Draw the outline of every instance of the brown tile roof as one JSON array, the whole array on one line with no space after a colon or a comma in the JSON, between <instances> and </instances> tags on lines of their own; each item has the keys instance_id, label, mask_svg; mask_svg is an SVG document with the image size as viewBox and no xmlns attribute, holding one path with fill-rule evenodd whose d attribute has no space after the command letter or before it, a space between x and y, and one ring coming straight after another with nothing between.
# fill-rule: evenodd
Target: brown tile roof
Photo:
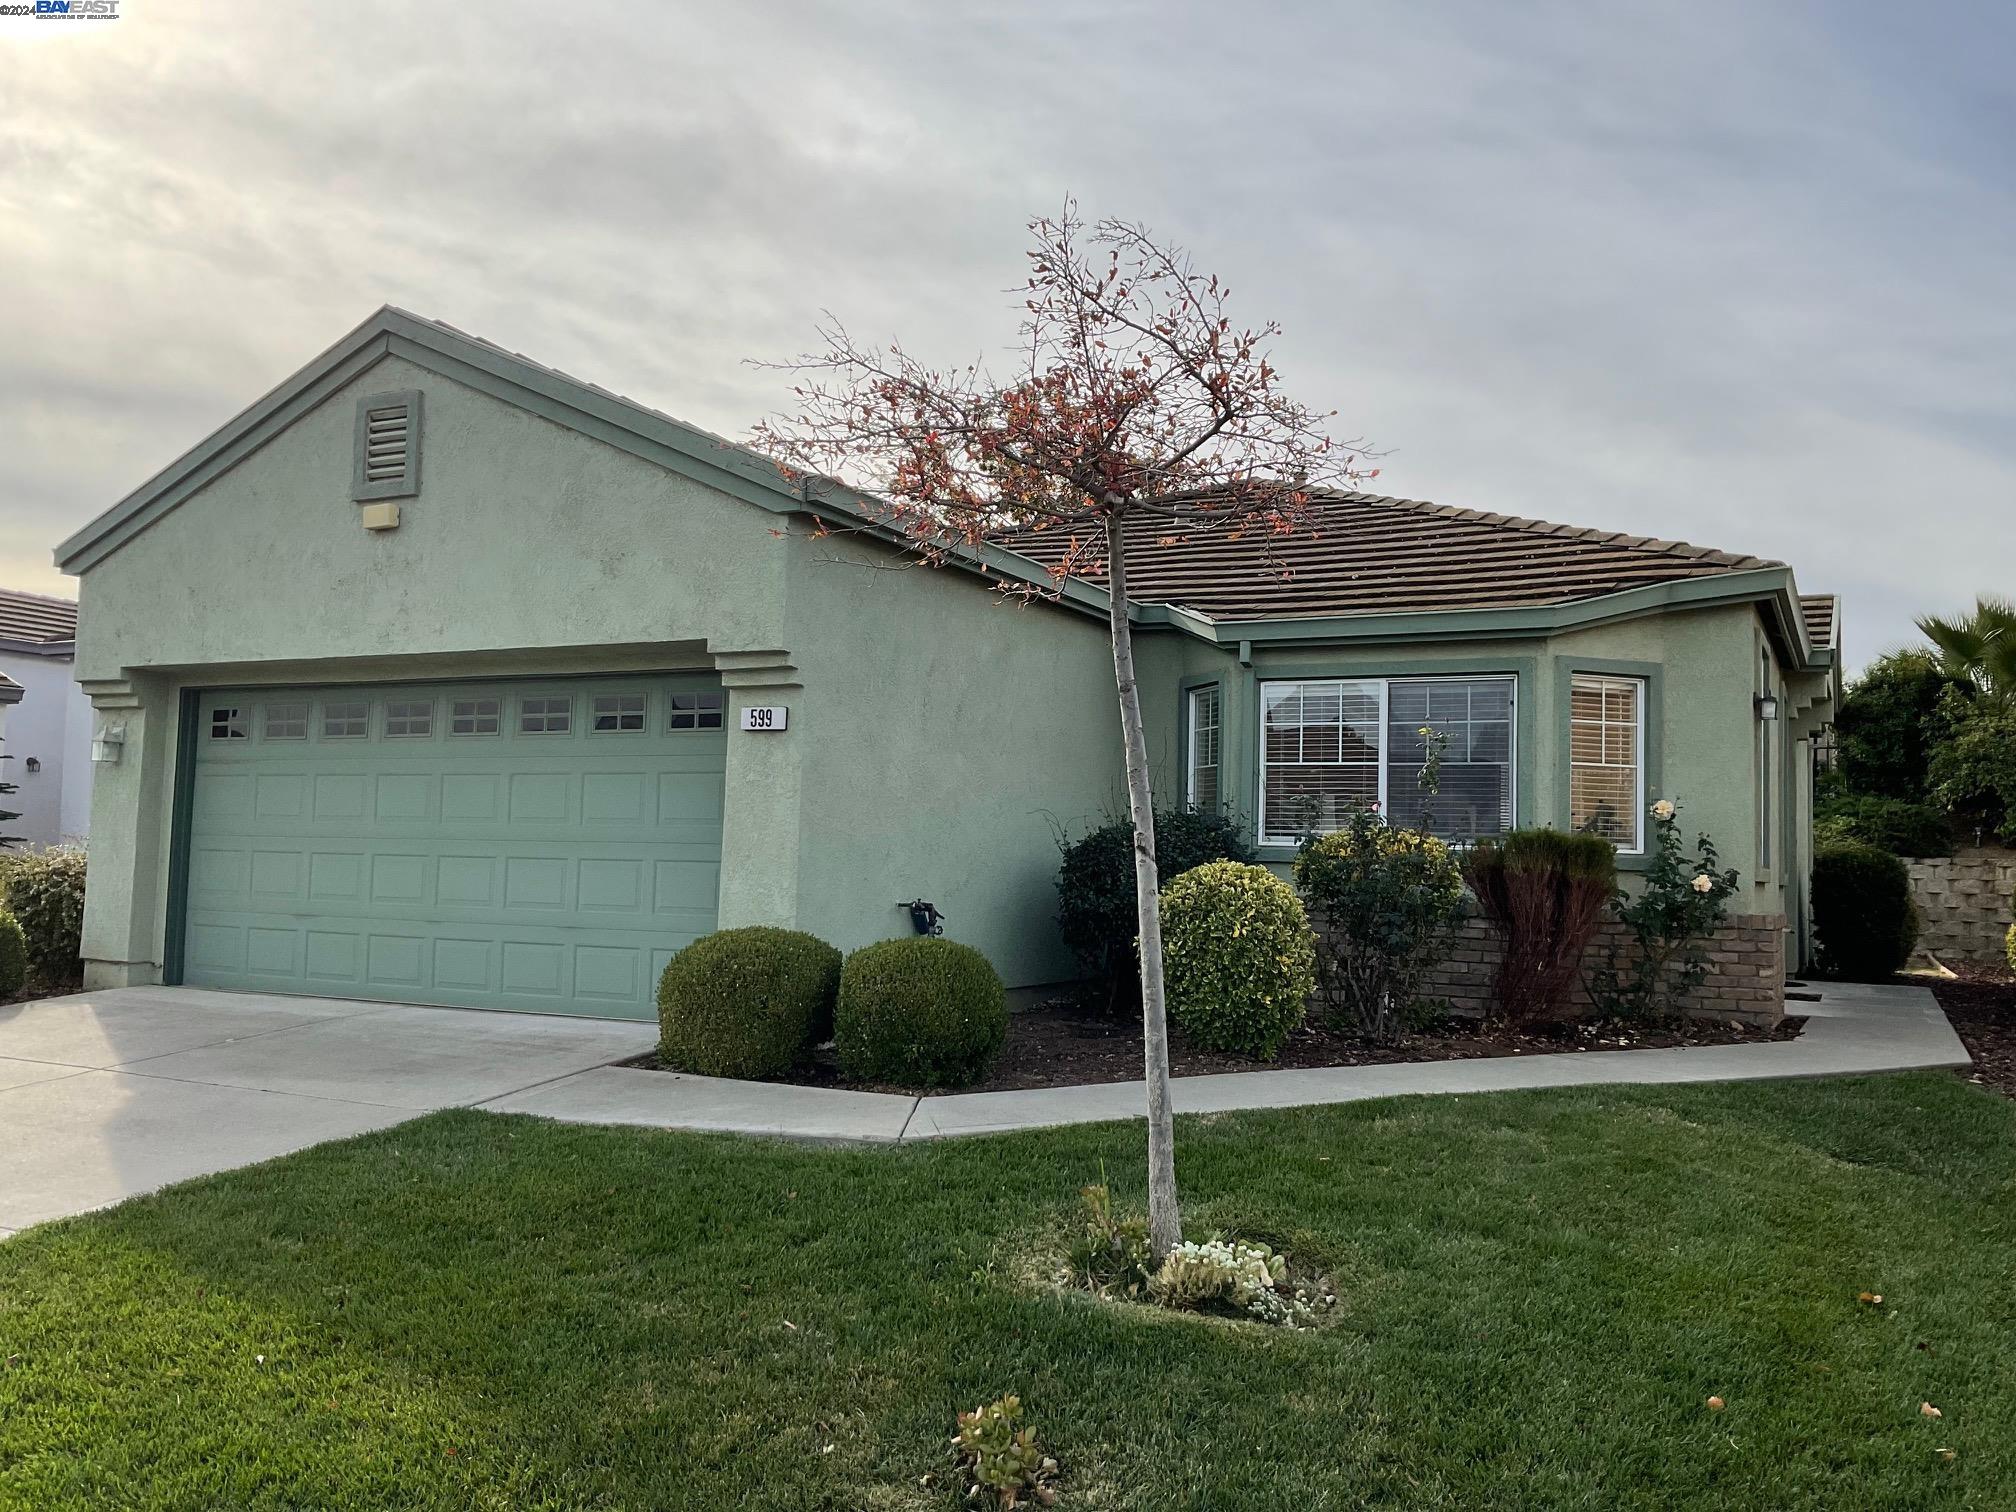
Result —
<instances>
[{"instance_id":1,"label":"brown tile roof","mask_svg":"<svg viewBox=\"0 0 2016 1512\"><path fill-rule=\"evenodd\" d=\"M1801 612L1809 638L1816 650L1833 649L1838 631L1838 604L1836 596L1829 594L1801 595L1800 602Z\"/></svg>"},{"instance_id":2,"label":"brown tile roof","mask_svg":"<svg viewBox=\"0 0 2016 1512\"><path fill-rule=\"evenodd\" d=\"M1139 602L1179 605L1224 621L1553 605L1655 584L1783 565L1774 561L1647 538L1363 493L1340 493L1314 502L1309 525L1284 538L1256 528L1239 535L1209 523L1174 531L1164 523L1144 522L1128 528L1130 597ZM998 544L1049 567L1066 554L1071 531L1048 529L1003 538Z\"/></svg>"},{"instance_id":3,"label":"brown tile roof","mask_svg":"<svg viewBox=\"0 0 2016 1512\"><path fill-rule=\"evenodd\" d=\"M0 588L0 639L33 642L67 642L76 639L77 605L72 601Z\"/></svg>"}]
</instances>

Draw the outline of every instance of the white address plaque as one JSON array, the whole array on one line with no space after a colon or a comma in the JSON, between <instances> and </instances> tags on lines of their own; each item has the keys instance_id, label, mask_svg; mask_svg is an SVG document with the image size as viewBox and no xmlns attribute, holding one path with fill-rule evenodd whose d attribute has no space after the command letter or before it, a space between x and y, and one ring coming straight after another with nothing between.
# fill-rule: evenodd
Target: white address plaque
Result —
<instances>
[{"instance_id":1,"label":"white address plaque","mask_svg":"<svg viewBox=\"0 0 2016 1512\"><path fill-rule=\"evenodd\" d=\"M745 731L769 732L786 730L788 721L788 706L748 706L741 709L740 728Z\"/></svg>"}]
</instances>

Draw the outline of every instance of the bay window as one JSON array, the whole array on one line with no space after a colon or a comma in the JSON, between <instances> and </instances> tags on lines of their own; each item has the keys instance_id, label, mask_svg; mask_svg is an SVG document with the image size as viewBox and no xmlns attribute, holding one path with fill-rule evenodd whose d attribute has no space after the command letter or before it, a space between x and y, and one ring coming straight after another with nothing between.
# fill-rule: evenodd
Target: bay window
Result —
<instances>
[{"instance_id":1,"label":"bay window","mask_svg":"<svg viewBox=\"0 0 2016 1512\"><path fill-rule=\"evenodd\" d=\"M1572 677L1570 717L1570 827L1577 832L1602 835L1623 852L1635 853L1643 850L1644 782L1644 683L1642 679L1578 674Z\"/></svg>"},{"instance_id":2,"label":"bay window","mask_svg":"<svg viewBox=\"0 0 2016 1512\"><path fill-rule=\"evenodd\" d=\"M1261 841L1282 846L1341 827L1355 808L1374 808L1394 823L1418 827L1458 843L1513 827L1515 680L1508 676L1272 681L1262 683ZM1423 792L1421 779L1435 745L1441 745L1438 791Z\"/></svg>"},{"instance_id":3,"label":"bay window","mask_svg":"<svg viewBox=\"0 0 2016 1512\"><path fill-rule=\"evenodd\" d=\"M1185 803L1200 812L1217 813L1220 802L1220 781L1221 702L1219 686L1214 685L1192 689L1188 696L1188 723L1185 792Z\"/></svg>"}]
</instances>

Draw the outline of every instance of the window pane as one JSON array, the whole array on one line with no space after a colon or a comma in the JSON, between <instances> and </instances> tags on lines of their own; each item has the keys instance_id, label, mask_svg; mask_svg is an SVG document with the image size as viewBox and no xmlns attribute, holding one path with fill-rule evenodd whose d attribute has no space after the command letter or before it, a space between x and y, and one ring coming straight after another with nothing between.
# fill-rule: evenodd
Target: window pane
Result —
<instances>
[{"instance_id":1,"label":"window pane","mask_svg":"<svg viewBox=\"0 0 2016 1512\"><path fill-rule=\"evenodd\" d=\"M1219 804L1220 692L1216 685L1191 691L1189 702L1189 760L1186 793L1187 801L1200 811L1215 812Z\"/></svg>"},{"instance_id":2,"label":"window pane","mask_svg":"<svg viewBox=\"0 0 2016 1512\"><path fill-rule=\"evenodd\" d=\"M520 733L568 733L571 729L571 699L566 697L548 696L522 698L520 706Z\"/></svg>"},{"instance_id":3,"label":"window pane","mask_svg":"<svg viewBox=\"0 0 2016 1512\"><path fill-rule=\"evenodd\" d=\"M1571 686L1571 755L1570 822L1574 830L1604 836L1625 851L1641 849L1642 774L1639 757L1642 746L1643 688L1640 680L1577 676Z\"/></svg>"},{"instance_id":4,"label":"window pane","mask_svg":"<svg viewBox=\"0 0 2016 1512\"><path fill-rule=\"evenodd\" d=\"M321 734L324 739L359 738L368 735L369 705L362 701L342 701L323 704Z\"/></svg>"},{"instance_id":5,"label":"window pane","mask_svg":"<svg viewBox=\"0 0 2016 1512\"><path fill-rule=\"evenodd\" d=\"M1448 841L1463 842L1509 829L1513 824L1512 719L1512 679L1502 678L1397 680L1389 685L1387 812L1393 822L1427 830ZM1437 793L1427 795L1421 789L1429 741L1424 729L1444 740ZM1402 717L1400 710L1428 710L1427 717Z\"/></svg>"},{"instance_id":6,"label":"window pane","mask_svg":"<svg viewBox=\"0 0 2016 1512\"><path fill-rule=\"evenodd\" d=\"M593 700L591 729L596 732L642 731L644 727L646 699L642 694L595 695Z\"/></svg>"},{"instance_id":7,"label":"window pane","mask_svg":"<svg viewBox=\"0 0 2016 1512\"><path fill-rule=\"evenodd\" d=\"M1263 683L1263 779L1261 827L1263 839L1276 843L1294 843L1306 834L1327 832L1343 825L1353 808L1376 806L1380 798L1379 753L1384 687L1376 682Z\"/></svg>"},{"instance_id":8,"label":"window pane","mask_svg":"<svg viewBox=\"0 0 2016 1512\"><path fill-rule=\"evenodd\" d=\"M218 707L211 712L210 739L238 740L247 738L246 724L238 707Z\"/></svg>"},{"instance_id":9,"label":"window pane","mask_svg":"<svg viewBox=\"0 0 2016 1512\"><path fill-rule=\"evenodd\" d=\"M674 730L719 729L723 726L725 695L719 690L698 692L676 692L668 694L668 728Z\"/></svg>"},{"instance_id":10,"label":"window pane","mask_svg":"<svg viewBox=\"0 0 2016 1512\"><path fill-rule=\"evenodd\" d=\"M451 706L450 733L456 735L498 735L500 728L500 700L496 698L453 699Z\"/></svg>"},{"instance_id":11,"label":"window pane","mask_svg":"<svg viewBox=\"0 0 2016 1512\"><path fill-rule=\"evenodd\" d=\"M389 737L427 736L431 734L433 709L431 700L397 700L386 703L385 734Z\"/></svg>"},{"instance_id":12,"label":"window pane","mask_svg":"<svg viewBox=\"0 0 2016 1512\"><path fill-rule=\"evenodd\" d=\"M263 711L263 735L268 740L306 739L308 732L308 705L304 703L267 704Z\"/></svg>"}]
</instances>

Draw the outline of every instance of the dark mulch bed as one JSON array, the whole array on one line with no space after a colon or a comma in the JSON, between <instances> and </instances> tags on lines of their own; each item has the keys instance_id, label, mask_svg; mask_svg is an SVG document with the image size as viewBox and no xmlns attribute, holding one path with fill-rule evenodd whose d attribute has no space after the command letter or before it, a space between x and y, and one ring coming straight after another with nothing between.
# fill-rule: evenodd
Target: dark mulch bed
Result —
<instances>
[{"instance_id":1,"label":"dark mulch bed","mask_svg":"<svg viewBox=\"0 0 2016 1512\"><path fill-rule=\"evenodd\" d=\"M54 997L72 994L81 991L81 982L50 984L31 982L15 993L0 993L0 1007L4 1007Z\"/></svg>"},{"instance_id":2,"label":"dark mulch bed","mask_svg":"<svg viewBox=\"0 0 2016 1512\"><path fill-rule=\"evenodd\" d=\"M1957 980L1908 978L1913 985L1928 985L1976 1063L1971 1079L2016 1099L2016 980L2001 974L1971 973Z\"/></svg>"},{"instance_id":3,"label":"dark mulch bed","mask_svg":"<svg viewBox=\"0 0 2016 1512\"><path fill-rule=\"evenodd\" d=\"M1178 1077L1268 1069L1322 1068L1555 1053L1758 1043L1796 1038L1806 1019L1792 1016L1770 1029L1725 1020L1691 1021L1682 1026L1636 1027L1611 1023L1563 1025L1527 1032L1457 1021L1431 1031L1413 1034L1391 1047L1368 1046L1356 1033L1311 1026L1295 1031L1272 1063L1196 1048L1172 1030L1172 1073ZM1059 1001L1013 1015L1003 1050L987 1078L964 1091L994 1091L1133 1081L1142 1076L1142 1039L1138 1024L1121 1024ZM825 1047L805 1074L786 1079L798 1084L880 1091L906 1090L846 1080L830 1047ZM652 1053L624 1064L664 1070Z\"/></svg>"}]
</instances>

